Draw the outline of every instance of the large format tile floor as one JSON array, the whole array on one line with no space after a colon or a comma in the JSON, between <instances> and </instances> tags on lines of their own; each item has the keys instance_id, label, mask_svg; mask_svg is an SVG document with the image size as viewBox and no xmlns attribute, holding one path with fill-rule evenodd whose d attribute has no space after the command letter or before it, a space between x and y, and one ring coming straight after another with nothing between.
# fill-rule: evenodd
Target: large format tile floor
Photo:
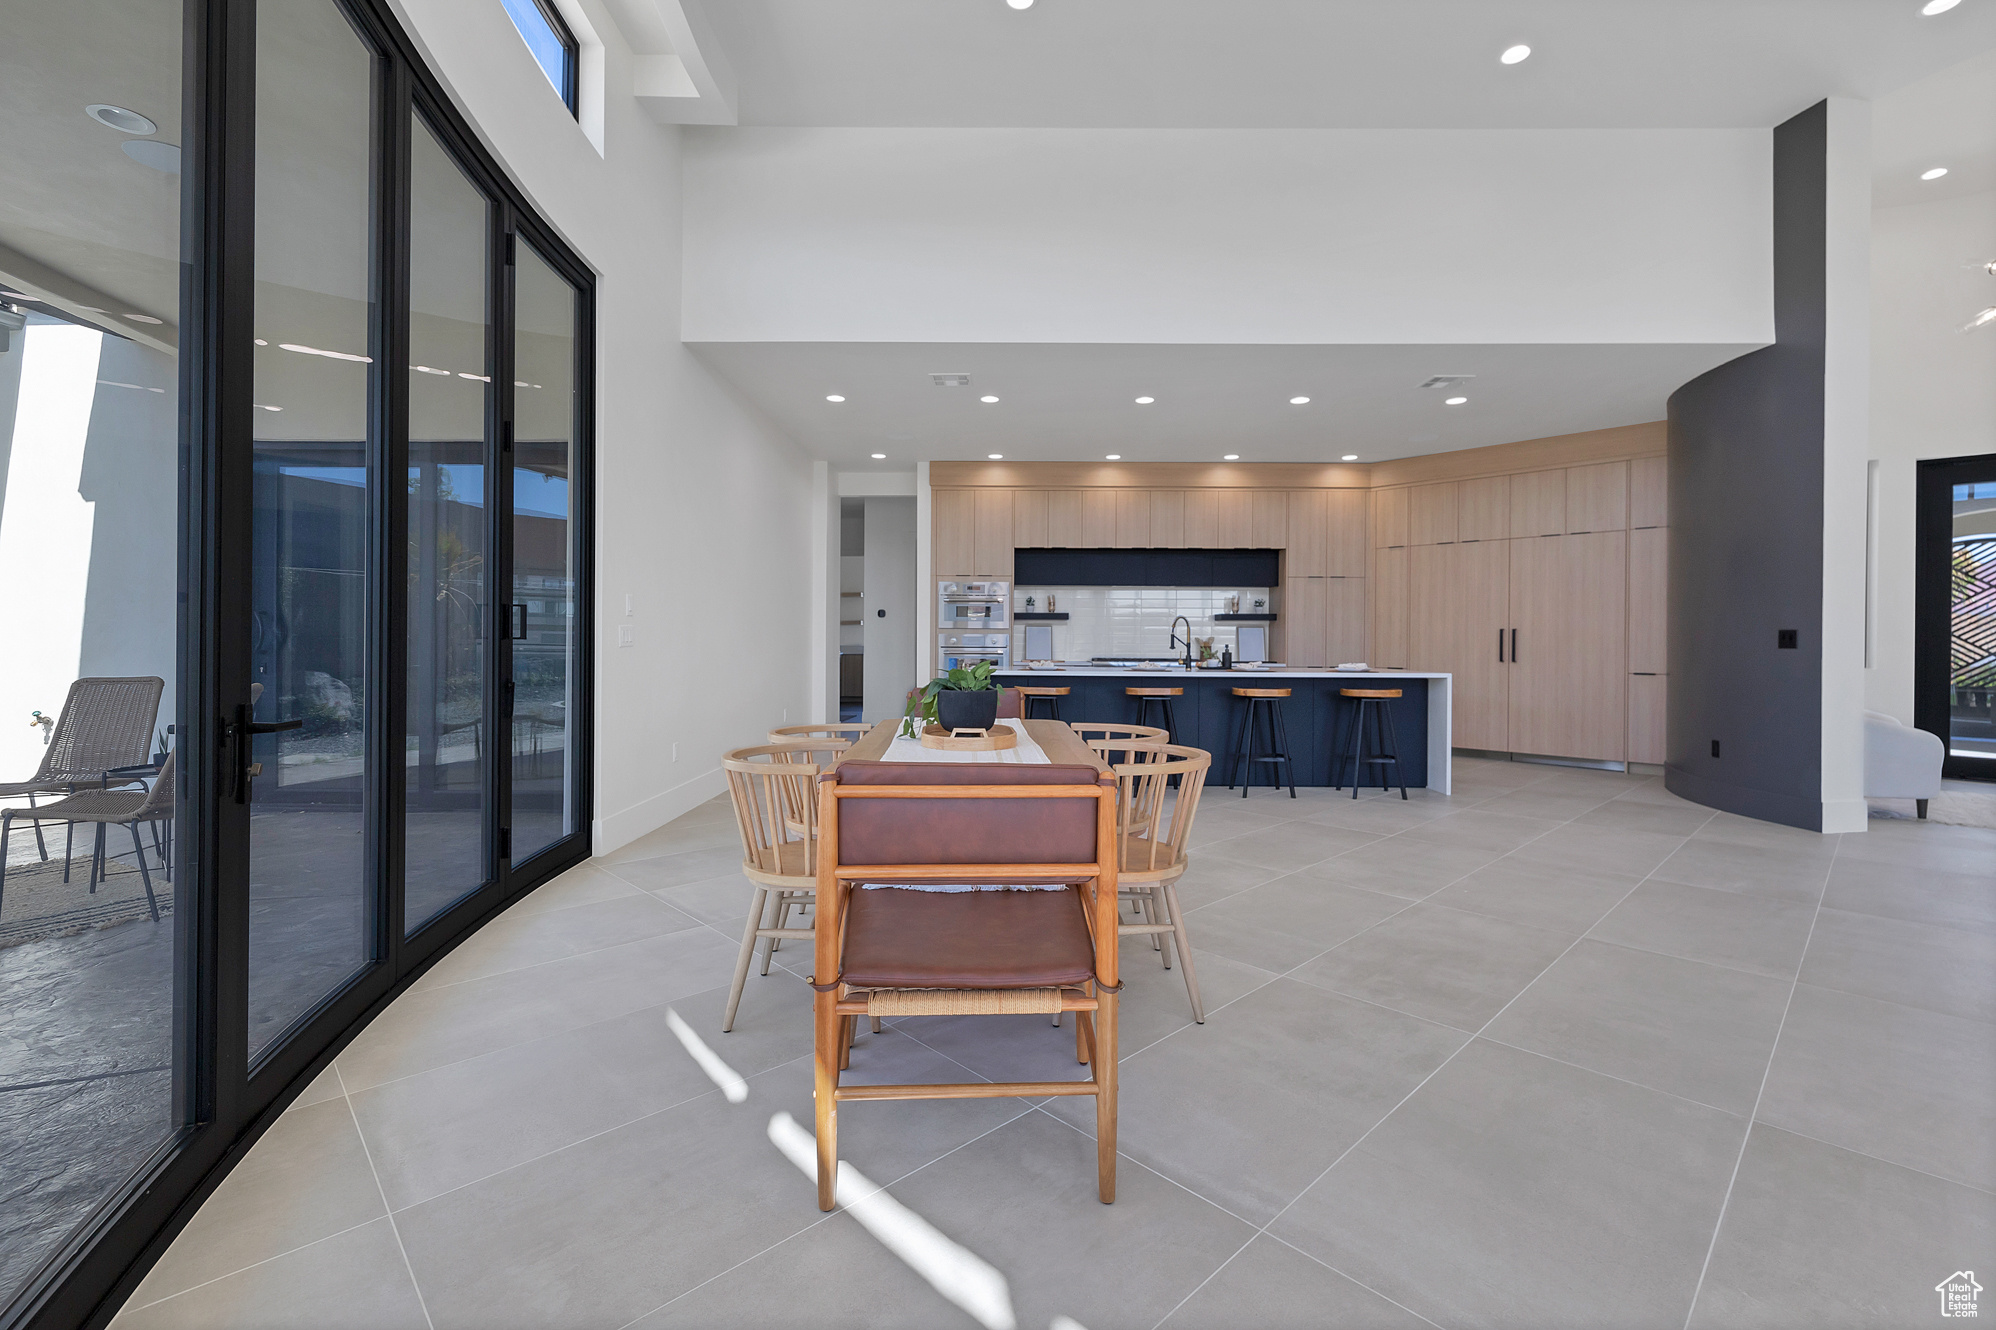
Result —
<instances>
[{"instance_id":1,"label":"large format tile floor","mask_svg":"<svg viewBox=\"0 0 1996 1330\"><path fill-rule=\"evenodd\" d=\"M888 1194L823 1216L771 1119L810 1123L808 988L791 972L751 981L734 1034L717 1029L746 902L729 811L718 801L543 888L466 943L381 1016L250 1153L137 1291L117 1327L215 1327L998 1326L1036 1330L1320 1326L1684 1327L1925 1325L1940 1313L1935 1285L1957 1270L1996 1271L1996 831L1880 819L1866 834L1825 838L1713 813L1670 796L1658 780L1559 767L1461 760L1454 798L1206 797L1183 893L1210 1018L1191 1025L1182 986L1139 938L1127 941L1120 1191L1112 1208L1095 1201L1091 1113L1078 1100L854 1104L842 1113L842 1158ZM1023 1018L907 1019L859 1042L852 1076L891 1080L1075 1076L1071 1032ZM731 1103L671 1030L674 1011L747 1081L747 1097ZM926 1280L908 1230L939 1233L955 1279Z\"/></svg>"}]
</instances>

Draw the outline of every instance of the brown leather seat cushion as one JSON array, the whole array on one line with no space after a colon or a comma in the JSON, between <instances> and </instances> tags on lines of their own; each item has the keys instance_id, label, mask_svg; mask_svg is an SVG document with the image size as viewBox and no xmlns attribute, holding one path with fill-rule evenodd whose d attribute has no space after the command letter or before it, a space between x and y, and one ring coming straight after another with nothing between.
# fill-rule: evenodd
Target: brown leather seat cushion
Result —
<instances>
[{"instance_id":1,"label":"brown leather seat cushion","mask_svg":"<svg viewBox=\"0 0 1996 1330\"><path fill-rule=\"evenodd\" d=\"M992 988L1037 987L1082 983L1093 975L1093 949L1077 890L944 893L885 888L853 891L847 914L843 981L859 987L928 988Z\"/></svg>"}]
</instances>

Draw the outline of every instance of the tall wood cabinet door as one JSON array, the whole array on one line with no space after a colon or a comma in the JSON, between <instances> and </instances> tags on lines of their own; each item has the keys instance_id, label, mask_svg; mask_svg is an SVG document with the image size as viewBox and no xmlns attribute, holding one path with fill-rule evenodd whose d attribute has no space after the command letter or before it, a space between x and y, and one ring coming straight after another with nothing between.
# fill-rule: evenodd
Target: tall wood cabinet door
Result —
<instances>
[{"instance_id":1,"label":"tall wood cabinet door","mask_svg":"<svg viewBox=\"0 0 1996 1330\"><path fill-rule=\"evenodd\" d=\"M1457 521L1458 487L1455 481L1413 486L1408 492L1408 543L1412 545L1430 545L1456 542L1457 538Z\"/></svg>"},{"instance_id":2,"label":"tall wood cabinet door","mask_svg":"<svg viewBox=\"0 0 1996 1330\"><path fill-rule=\"evenodd\" d=\"M1217 490L1218 512L1217 548L1228 549L1252 548L1252 491L1239 489Z\"/></svg>"},{"instance_id":3,"label":"tall wood cabinet door","mask_svg":"<svg viewBox=\"0 0 1996 1330\"><path fill-rule=\"evenodd\" d=\"M1326 576L1326 542L1328 531L1328 493L1320 489L1290 490L1286 495L1287 509L1286 529L1287 539L1283 564L1285 576Z\"/></svg>"},{"instance_id":4,"label":"tall wood cabinet door","mask_svg":"<svg viewBox=\"0 0 1996 1330\"><path fill-rule=\"evenodd\" d=\"M1371 491L1371 541L1375 548L1404 546L1409 543L1409 494L1406 488Z\"/></svg>"},{"instance_id":5,"label":"tall wood cabinet door","mask_svg":"<svg viewBox=\"0 0 1996 1330\"><path fill-rule=\"evenodd\" d=\"M1457 571L1453 545L1415 545L1407 550L1406 667L1422 671L1454 672L1456 656L1456 626L1460 609L1456 587Z\"/></svg>"},{"instance_id":6,"label":"tall wood cabinet door","mask_svg":"<svg viewBox=\"0 0 1996 1330\"><path fill-rule=\"evenodd\" d=\"M1012 576L1014 545L1013 492L1008 489L974 489L974 571L983 576L1008 578Z\"/></svg>"},{"instance_id":7,"label":"tall wood cabinet door","mask_svg":"<svg viewBox=\"0 0 1996 1330\"><path fill-rule=\"evenodd\" d=\"M1324 571L1325 576L1365 579L1368 572L1368 555L1374 544L1369 537L1369 497L1367 491L1351 489L1325 491L1326 521Z\"/></svg>"},{"instance_id":8,"label":"tall wood cabinet door","mask_svg":"<svg viewBox=\"0 0 1996 1330\"><path fill-rule=\"evenodd\" d=\"M1185 492L1185 515L1184 548L1207 549L1219 548L1219 492L1212 489L1195 489Z\"/></svg>"},{"instance_id":9,"label":"tall wood cabinet door","mask_svg":"<svg viewBox=\"0 0 1996 1330\"><path fill-rule=\"evenodd\" d=\"M1508 477L1498 476L1458 482L1457 511L1457 539L1464 542L1502 540L1510 537L1510 485Z\"/></svg>"},{"instance_id":10,"label":"tall wood cabinet door","mask_svg":"<svg viewBox=\"0 0 1996 1330\"><path fill-rule=\"evenodd\" d=\"M1566 472L1562 469L1509 476L1510 502L1510 531L1512 538L1560 535L1566 533Z\"/></svg>"},{"instance_id":11,"label":"tall wood cabinet door","mask_svg":"<svg viewBox=\"0 0 1996 1330\"><path fill-rule=\"evenodd\" d=\"M1284 491L1266 490L1262 491L1250 491L1250 530L1251 548L1262 549L1284 549L1287 545L1287 495Z\"/></svg>"},{"instance_id":12,"label":"tall wood cabinet door","mask_svg":"<svg viewBox=\"0 0 1996 1330\"><path fill-rule=\"evenodd\" d=\"M1667 457L1638 458L1630 463L1630 500L1629 525L1633 528L1669 525Z\"/></svg>"},{"instance_id":13,"label":"tall wood cabinet door","mask_svg":"<svg viewBox=\"0 0 1996 1330\"><path fill-rule=\"evenodd\" d=\"M1513 750L1533 754L1578 756L1562 752L1563 726L1560 711L1568 701L1562 691L1566 672L1563 546L1567 537L1531 538L1510 541L1509 620L1506 631L1509 662L1507 685L1509 739Z\"/></svg>"},{"instance_id":14,"label":"tall wood cabinet door","mask_svg":"<svg viewBox=\"0 0 1996 1330\"><path fill-rule=\"evenodd\" d=\"M1115 497L1115 547L1120 548L1150 548L1153 544L1150 531L1150 505L1148 492L1134 489L1112 491Z\"/></svg>"},{"instance_id":15,"label":"tall wood cabinet door","mask_svg":"<svg viewBox=\"0 0 1996 1330\"><path fill-rule=\"evenodd\" d=\"M1372 624L1372 664L1393 668L1406 668L1408 645L1408 595L1409 565L1407 548L1375 549L1372 575L1370 579Z\"/></svg>"},{"instance_id":16,"label":"tall wood cabinet door","mask_svg":"<svg viewBox=\"0 0 1996 1330\"><path fill-rule=\"evenodd\" d=\"M1185 548L1185 492L1173 491L1148 491L1150 544L1154 548Z\"/></svg>"},{"instance_id":17,"label":"tall wood cabinet door","mask_svg":"<svg viewBox=\"0 0 1996 1330\"><path fill-rule=\"evenodd\" d=\"M1450 552L1453 601L1453 655L1449 669L1453 676L1453 743L1457 746L1507 752L1512 747L1509 723L1509 673L1508 656L1510 541L1461 542Z\"/></svg>"},{"instance_id":18,"label":"tall wood cabinet door","mask_svg":"<svg viewBox=\"0 0 1996 1330\"><path fill-rule=\"evenodd\" d=\"M975 519L974 490L932 490L931 501L932 570L938 578L960 578L975 573Z\"/></svg>"},{"instance_id":19,"label":"tall wood cabinet door","mask_svg":"<svg viewBox=\"0 0 1996 1330\"><path fill-rule=\"evenodd\" d=\"M1627 529L1629 468L1626 462L1612 462L1566 469L1567 530L1571 533L1581 533Z\"/></svg>"},{"instance_id":20,"label":"tall wood cabinet door","mask_svg":"<svg viewBox=\"0 0 1996 1330\"><path fill-rule=\"evenodd\" d=\"M1667 678L1662 675L1638 675L1629 678L1627 761L1661 765L1666 762L1666 712Z\"/></svg>"},{"instance_id":21,"label":"tall wood cabinet door","mask_svg":"<svg viewBox=\"0 0 1996 1330\"><path fill-rule=\"evenodd\" d=\"M1116 491L1104 489L1082 490L1082 527L1081 548L1111 548L1115 546L1116 512Z\"/></svg>"},{"instance_id":22,"label":"tall wood cabinet door","mask_svg":"<svg viewBox=\"0 0 1996 1330\"><path fill-rule=\"evenodd\" d=\"M1360 576L1332 576L1321 579L1325 590L1325 665L1329 666L1368 660L1369 614L1367 593L1368 580Z\"/></svg>"},{"instance_id":23,"label":"tall wood cabinet door","mask_svg":"<svg viewBox=\"0 0 1996 1330\"><path fill-rule=\"evenodd\" d=\"M1013 542L1016 548L1049 548L1049 491L1021 489L1013 492Z\"/></svg>"},{"instance_id":24,"label":"tall wood cabinet door","mask_svg":"<svg viewBox=\"0 0 1996 1330\"><path fill-rule=\"evenodd\" d=\"M1553 668L1550 732L1555 747L1526 750L1596 760L1622 760L1626 752L1628 671L1626 649L1627 534L1616 530L1529 542L1553 548L1558 565L1559 618L1545 654ZM1523 628L1519 653L1523 657Z\"/></svg>"},{"instance_id":25,"label":"tall wood cabinet door","mask_svg":"<svg viewBox=\"0 0 1996 1330\"><path fill-rule=\"evenodd\" d=\"M1055 490L1048 493L1048 539L1050 548L1064 549L1083 548L1083 492L1078 490Z\"/></svg>"},{"instance_id":26,"label":"tall wood cabinet door","mask_svg":"<svg viewBox=\"0 0 1996 1330\"><path fill-rule=\"evenodd\" d=\"M1284 629L1284 657L1287 664L1304 668L1322 668L1326 663L1326 579L1319 577L1295 577L1285 579L1282 618Z\"/></svg>"},{"instance_id":27,"label":"tall wood cabinet door","mask_svg":"<svg viewBox=\"0 0 1996 1330\"><path fill-rule=\"evenodd\" d=\"M1667 672L1667 579L1669 528L1641 528L1628 533L1628 668L1632 673L1661 675Z\"/></svg>"}]
</instances>

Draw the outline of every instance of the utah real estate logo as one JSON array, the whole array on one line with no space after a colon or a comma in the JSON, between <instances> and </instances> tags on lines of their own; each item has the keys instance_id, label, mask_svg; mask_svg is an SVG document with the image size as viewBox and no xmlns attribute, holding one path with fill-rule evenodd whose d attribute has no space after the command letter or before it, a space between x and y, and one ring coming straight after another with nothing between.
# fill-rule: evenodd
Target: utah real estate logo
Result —
<instances>
[{"instance_id":1,"label":"utah real estate logo","mask_svg":"<svg viewBox=\"0 0 1996 1330\"><path fill-rule=\"evenodd\" d=\"M1978 1316L1977 1296L1982 1290L1972 1271L1957 1271L1934 1288L1942 1297L1941 1316L1946 1317L1974 1318Z\"/></svg>"}]
</instances>

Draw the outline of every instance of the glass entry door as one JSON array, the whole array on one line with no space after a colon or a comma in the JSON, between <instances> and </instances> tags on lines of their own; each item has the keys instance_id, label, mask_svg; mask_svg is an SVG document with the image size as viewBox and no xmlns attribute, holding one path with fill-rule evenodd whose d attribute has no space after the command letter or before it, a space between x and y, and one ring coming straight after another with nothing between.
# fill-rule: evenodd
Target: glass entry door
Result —
<instances>
[{"instance_id":1,"label":"glass entry door","mask_svg":"<svg viewBox=\"0 0 1996 1330\"><path fill-rule=\"evenodd\" d=\"M1941 735L1948 746L1943 770L1948 776L1996 780L1996 456L1921 463L1918 592L1920 602L1916 643L1916 714L1921 727Z\"/></svg>"}]
</instances>

